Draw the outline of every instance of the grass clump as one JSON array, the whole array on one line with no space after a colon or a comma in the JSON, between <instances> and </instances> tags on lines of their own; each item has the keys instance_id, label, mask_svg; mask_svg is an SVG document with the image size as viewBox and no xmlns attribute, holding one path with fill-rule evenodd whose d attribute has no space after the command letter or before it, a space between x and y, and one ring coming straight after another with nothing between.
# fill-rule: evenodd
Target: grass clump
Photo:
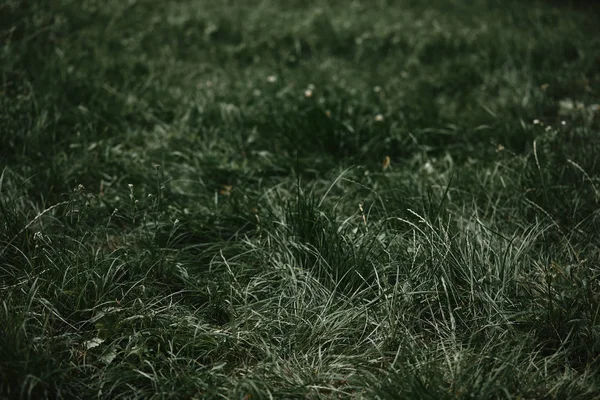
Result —
<instances>
[{"instance_id":1,"label":"grass clump","mask_svg":"<svg viewBox=\"0 0 600 400\"><path fill-rule=\"evenodd\" d=\"M600 231L600 172L596 154L600 154L600 47L596 7L541 1L527 3L477 0L468 6L454 2L297 2L254 1L224 5L198 0L172 2L63 0L49 4L12 0L0 7L0 398L364 398L368 399L543 398L595 399L600 394L600 251L596 237Z\"/></svg>"}]
</instances>

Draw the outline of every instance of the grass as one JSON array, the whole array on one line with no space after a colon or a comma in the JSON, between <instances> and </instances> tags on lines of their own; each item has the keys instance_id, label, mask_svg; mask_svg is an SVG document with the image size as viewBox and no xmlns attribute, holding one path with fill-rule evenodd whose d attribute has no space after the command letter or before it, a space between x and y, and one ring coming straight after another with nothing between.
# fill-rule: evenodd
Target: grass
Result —
<instances>
[{"instance_id":1,"label":"grass","mask_svg":"<svg viewBox=\"0 0 600 400\"><path fill-rule=\"evenodd\" d=\"M72 1L38 2L7 0L0 7L0 398L227 398L594 399L600 397L600 164L600 33L597 7L557 2L477 1L285 1Z\"/></svg>"}]
</instances>

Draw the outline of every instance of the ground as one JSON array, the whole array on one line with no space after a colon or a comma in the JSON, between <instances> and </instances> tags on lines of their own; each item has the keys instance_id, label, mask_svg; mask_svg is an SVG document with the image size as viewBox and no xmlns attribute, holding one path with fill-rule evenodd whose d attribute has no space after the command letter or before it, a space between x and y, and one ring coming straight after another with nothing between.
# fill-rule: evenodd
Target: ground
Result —
<instances>
[{"instance_id":1,"label":"ground","mask_svg":"<svg viewBox=\"0 0 600 400\"><path fill-rule=\"evenodd\" d=\"M554 1L359 1L59 0L51 2L4 0L0 10L0 398L182 398L549 399L595 399L600 397L600 107L600 30L598 6Z\"/></svg>"}]
</instances>

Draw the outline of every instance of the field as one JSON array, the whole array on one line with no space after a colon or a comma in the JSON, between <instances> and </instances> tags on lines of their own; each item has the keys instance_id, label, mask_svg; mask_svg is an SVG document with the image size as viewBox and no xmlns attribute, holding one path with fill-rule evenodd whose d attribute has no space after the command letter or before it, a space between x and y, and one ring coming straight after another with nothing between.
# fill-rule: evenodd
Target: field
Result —
<instances>
[{"instance_id":1,"label":"field","mask_svg":"<svg viewBox=\"0 0 600 400\"><path fill-rule=\"evenodd\" d=\"M489 0L458 1L226 0L64 0L50 1L4 0L0 5L0 398L41 399L468 399L600 399L600 7L580 2Z\"/></svg>"}]
</instances>

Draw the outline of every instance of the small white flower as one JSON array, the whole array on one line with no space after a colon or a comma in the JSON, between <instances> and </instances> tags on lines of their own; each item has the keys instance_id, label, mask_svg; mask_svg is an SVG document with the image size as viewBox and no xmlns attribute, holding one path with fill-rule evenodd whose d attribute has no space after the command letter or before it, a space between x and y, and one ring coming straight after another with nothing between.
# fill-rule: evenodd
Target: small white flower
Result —
<instances>
[{"instance_id":1,"label":"small white flower","mask_svg":"<svg viewBox=\"0 0 600 400\"><path fill-rule=\"evenodd\" d=\"M375 117L375 121L380 122L384 120L384 116L381 114L377 114Z\"/></svg>"},{"instance_id":2,"label":"small white flower","mask_svg":"<svg viewBox=\"0 0 600 400\"><path fill-rule=\"evenodd\" d=\"M375 86L373 89L374 92L377 93L381 92L381 87L379 86Z\"/></svg>"},{"instance_id":3,"label":"small white flower","mask_svg":"<svg viewBox=\"0 0 600 400\"><path fill-rule=\"evenodd\" d=\"M564 121L561 121L561 125L565 126L566 125L566 121L562 120Z\"/></svg>"},{"instance_id":4,"label":"small white flower","mask_svg":"<svg viewBox=\"0 0 600 400\"><path fill-rule=\"evenodd\" d=\"M426 173L430 174L434 172L434 169L432 164L429 161L424 164L423 169Z\"/></svg>"},{"instance_id":5,"label":"small white flower","mask_svg":"<svg viewBox=\"0 0 600 400\"><path fill-rule=\"evenodd\" d=\"M305 89L304 96L307 98L311 98L313 95L313 90L311 89L307 89L306 91Z\"/></svg>"},{"instance_id":6,"label":"small white flower","mask_svg":"<svg viewBox=\"0 0 600 400\"><path fill-rule=\"evenodd\" d=\"M275 83L277 81L277 77L275 75L271 75L267 77L267 81L270 83Z\"/></svg>"},{"instance_id":7,"label":"small white flower","mask_svg":"<svg viewBox=\"0 0 600 400\"><path fill-rule=\"evenodd\" d=\"M534 119L533 122L534 125L536 125L540 124L540 120L538 119Z\"/></svg>"},{"instance_id":8,"label":"small white flower","mask_svg":"<svg viewBox=\"0 0 600 400\"><path fill-rule=\"evenodd\" d=\"M551 126L547 126L545 129L546 132L550 131L552 128Z\"/></svg>"}]
</instances>

